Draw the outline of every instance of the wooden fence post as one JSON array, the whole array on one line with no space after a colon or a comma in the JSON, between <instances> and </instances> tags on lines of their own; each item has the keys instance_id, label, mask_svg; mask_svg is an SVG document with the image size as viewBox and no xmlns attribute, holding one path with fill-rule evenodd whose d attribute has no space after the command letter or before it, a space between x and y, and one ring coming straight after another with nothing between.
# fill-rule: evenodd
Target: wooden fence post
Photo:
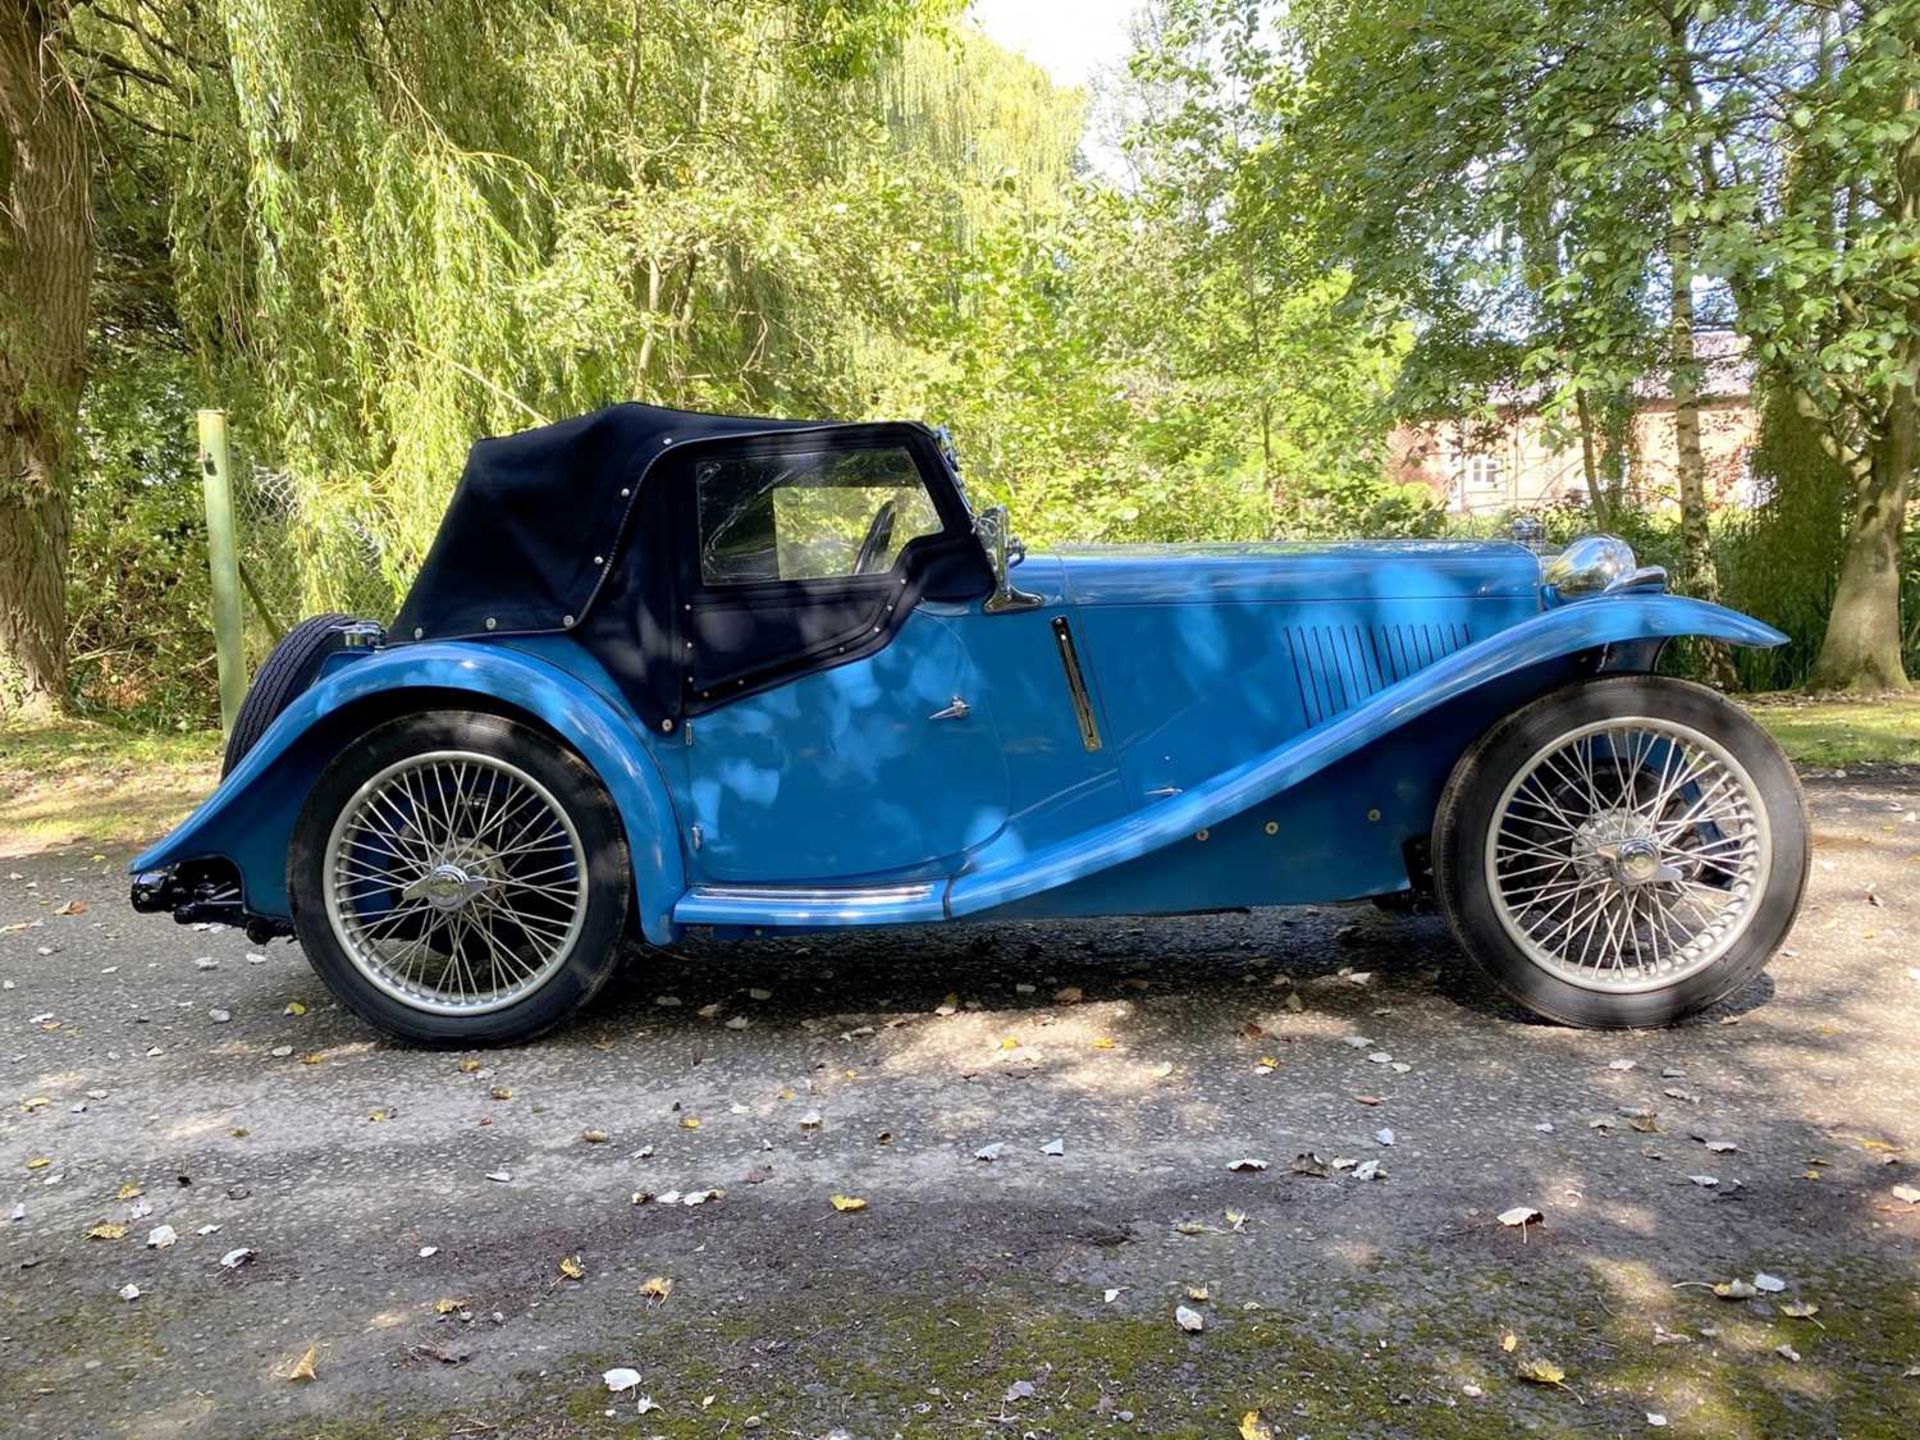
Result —
<instances>
[{"instance_id":1,"label":"wooden fence post","mask_svg":"<svg viewBox=\"0 0 1920 1440\"><path fill-rule=\"evenodd\" d=\"M248 685L244 648L241 584L235 538L226 411L203 408L197 412L200 463L207 531L212 600L212 618L217 657L222 731L230 734Z\"/></svg>"}]
</instances>

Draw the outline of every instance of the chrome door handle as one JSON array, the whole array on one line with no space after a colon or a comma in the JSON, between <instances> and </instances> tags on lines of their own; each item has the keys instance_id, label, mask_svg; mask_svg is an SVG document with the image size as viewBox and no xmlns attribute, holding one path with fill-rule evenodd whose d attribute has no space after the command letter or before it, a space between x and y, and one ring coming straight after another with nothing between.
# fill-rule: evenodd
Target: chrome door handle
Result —
<instances>
[{"instance_id":1,"label":"chrome door handle","mask_svg":"<svg viewBox=\"0 0 1920 1440\"><path fill-rule=\"evenodd\" d=\"M933 721L948 720L962 720L968 717L971 706L961 697L955 694L949 706L932 714L928 718Z\"/></svg>"}]
</instances>

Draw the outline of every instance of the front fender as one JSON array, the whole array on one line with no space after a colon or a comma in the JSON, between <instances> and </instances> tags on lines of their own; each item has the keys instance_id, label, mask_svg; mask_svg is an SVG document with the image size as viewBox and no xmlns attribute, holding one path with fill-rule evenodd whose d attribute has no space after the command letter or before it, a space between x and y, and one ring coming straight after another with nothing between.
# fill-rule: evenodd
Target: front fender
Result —
<instances>
[{"instance_id":1,"label":"front fender","mask_svg":"<svg viewBox=\"0 0 1920 1440\"><path fill-rule=\"evenodd\" d=\"M551 663L500 645L451 642L408 646L350 661L330 671L286 708L218 789L173 833L130 864L133 871L158 870L210 856L231 859L240 871L245 907L250 914L286 919L291 913L284 870L293 827L314 781L338 748L338 737L320 738L328 717L377 697L388 714L408 690L418 690L435 708L446 708L448 692L473 694L534 716L569 744L593 768L618 808L628 842L642 933L660 944L672 937L670 910L687 886L669 794L646 744L619 710L593 687Z\"/></svg>"},{"instance_id":2,"label":"front fender","mask_svg":"<svg viewBox=\"0 0 1920 1440\"><path fill-rule=\"evenodd\" d=\"M1582 652L1693 635L1745 646L1768 647L1786 643L1786 635L1752 618L1714 604L1667 594L1632 593L1597 597L1551 609L1460 650L1375 694L1368 702L1185 791L1108 824L1034 852L997 859L983 852L978 868L955 878L947 894L947 913L956 918L994 909L1129 861L1225 821L1316 774L1372 742L1487 683ZM1434 764L1451 768L1456 755L1434 756Z\"/></svg>"}]
</instances>

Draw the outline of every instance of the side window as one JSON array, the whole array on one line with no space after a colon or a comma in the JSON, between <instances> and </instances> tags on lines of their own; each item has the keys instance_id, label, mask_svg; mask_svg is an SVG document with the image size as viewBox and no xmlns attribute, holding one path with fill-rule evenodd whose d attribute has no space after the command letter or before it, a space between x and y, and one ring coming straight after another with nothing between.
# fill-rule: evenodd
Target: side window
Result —
<instances>
[{"instance_id":1,"label":"side window","mask_svg":"<svg viewBox=\"0 0 1920 1440\"><path fill-rule=\"evenodd\" d=\"M704 460L694 471L702 581L710 586L877 575L891 570L903 548L916 537L937 534L943 527L911 454L903 446L855 450L822 450Z\"/></svg>"}]
</instances>

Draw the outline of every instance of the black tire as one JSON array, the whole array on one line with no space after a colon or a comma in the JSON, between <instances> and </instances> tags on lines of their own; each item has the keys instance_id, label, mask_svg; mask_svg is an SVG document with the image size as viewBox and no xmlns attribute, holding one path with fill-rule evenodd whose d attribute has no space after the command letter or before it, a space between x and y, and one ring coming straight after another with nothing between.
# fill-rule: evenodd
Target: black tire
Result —
<instances>
[{"instance_id":1,"label":"black tire","mask_svg":"<svg viewBox=\"0 0 1920 1440\"><path fill-rule=\"evenodd\" d=\"M342 628L353 623L353 617L335 612L311 617L296 623L272 650L251 683L226 743L221 777L231 773L285 708L308 688L326 657L343 647Z\"/></svg>"},{"instance_id":2,"label":"black tire","mask_svg":"<svg viewBox=\"0 0 1920 1440\"><path fill-rule=\"evenodd\" d=\"M336 996L369 1023L395 1037L429 1047L483 1046L524 1041L563 1023L596 994L619 965L632 892L629 853L618 812L593 771L579 757L544 734L500 716L473 712L428 712L402 717L377 727L347 747L320 775L296 824L287 864L295 933L314 968ZM327 909L327 851L336 823L364 784L410 758L448 751L498 759L542 786L576 832L584 862L584 916L563 961L532 990L500 1008L472 1014L444 1014L409 1003L377 985L352 959Z\"/></svg>"},{"instance_id":3,"label":"black tire","mask_svg":"<svg viewBox=\"0 0 1920 1440\"><path fill-rule=\"evenodd\" d=\"M1789 761L1771 737L1735 705L1705 687L1652 675L1629 675L1578 682L1541 698L1492 727L1458 762L1437 806L1432 841L1436 894L1458 943L1508 996L1535 1013L1560 1023L1593 1028L1647 1028L1666 1025L1728 997L1753 979L1784 940L1796 916L1810 864L1809 827L1802 790ZM1503 922L1488 873L1487 840L1506 789L1545 746L1590 724L1636 719L1672 722L1714 741L1745 770L1764 814L1771 862L1741 930L1719 956L1666 984L1628 991L1575 983L1529 956Z\"/></svg>"}]
</instances>

